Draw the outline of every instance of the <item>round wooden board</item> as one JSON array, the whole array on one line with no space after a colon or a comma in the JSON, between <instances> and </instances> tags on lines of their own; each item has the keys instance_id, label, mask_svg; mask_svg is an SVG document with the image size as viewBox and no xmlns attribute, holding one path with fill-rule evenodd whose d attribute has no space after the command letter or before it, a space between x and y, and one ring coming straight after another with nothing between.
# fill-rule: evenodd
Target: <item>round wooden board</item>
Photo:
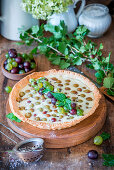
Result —
<instances>
[{"instance_id":1,"label":"round wooden board","mask_svg":"<svg viewBox=\"0 0 114 170\"><path fill-rule=\"evenodd\" d=\"M45 147L48 148L64 148L74 146L82 143L86 141L99 132L102 127L105 121L106 117L106 104L104 96L102 96L99 106L94 113L94 114L89 117L78 124L72 127L60 130L50 130L40 129L31 125L27 123L21 122L22 123L13 122L9 119L7 119L9 125L13 130L22 135L29 138L39 137L44 139L45 141ZM6 114L10 113L11 112L9 104L9 102L7 102L6 109Z\"/></svg>"}]
</instances>

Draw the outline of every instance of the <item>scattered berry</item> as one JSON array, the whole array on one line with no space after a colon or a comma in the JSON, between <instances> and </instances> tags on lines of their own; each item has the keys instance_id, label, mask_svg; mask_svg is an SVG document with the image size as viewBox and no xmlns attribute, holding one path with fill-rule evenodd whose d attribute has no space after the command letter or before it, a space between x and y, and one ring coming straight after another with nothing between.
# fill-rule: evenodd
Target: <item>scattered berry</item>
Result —
<instances>
[{"instance_id":1,"label":"scattered berry","mask_svg":"<svg viewBox=\"0 0 114 170\"><path fill-rule=\"evenodd\" d=\"M76 113L76 109L71 109L70 113L71 115L75 115Z\"/></svg>"},{"instance_id":2,"label":"scattered berry","mask_svg":"<svg viewBox=\"0 0 114 170\"><path fill-rule=\"evenodd\" d=\"M76 103L71 103L71 107L74 108L76 108Z\"/></svg>"},{"instance_id":3,"label":"scattered berry","mask_svg":"<svg viewBox=\"0 0 114 170\"><path fill-rule=\"evenodd\" d=\"M103 138L100 136L96 136L94 139L94 144L97 145L101 145L103 141Z\"/></svg>"},{"instance_id":4,"label":"scattered berry","mask_svg":"<svg viewBox=\"0 0 114 170\"><path fill-rule=\"evenodd\" d=\"M10 86L6 86L5 89L6 92L9 93L11 92L12 88Z\"/></svg>"},{"instance_id":5,"label":"scattered berry","mask_svg":"<svg viewBox=\"0 0 114 170\"><path fill-rule=\"evenodd\" d=\"M47 97L49 98L53 98L53 95L49 92L48 91Z\"/></svg>"},{"instance_id":6,"label":"scattered berry","mask_svg":"<svg viewBox=\"0 0 114 170\"><path fill-rule=\"evenodd\" d=\"M17 53L16 49L10 49L8 52L9 57L12 58L16 58L17 57Z\"/></svg>"},{"instance_id":7,"label":"scattered berry","mask_svg":"<svg viewBox=\"0 0 114 170\"><path fill-rule=\"evenodd\" d=\"M95 150L90 150L88 153L88 158L91 159L97 159L98 157L98 152Z\"/></svg>"},{"instance_id":8,"label":"scattered berry","mask_svg":"<svg viewBox=\"0 0 114 170\"><path fill-rule=\"evenodd\" d=\"M54 122L56 121L56 118L53 118L51 119L53 123Z\"/></svg>"},{"instance_id":9,"label":"scattered berry","mask_svg":"<svg viewBox=\"0 0 114 170\"><path fill-rule=\"evenodd\" d=\"M51 103L55 105L57 101L57 99L56 98L52 98L51 101Z\"/></svg>"}]
</instances>

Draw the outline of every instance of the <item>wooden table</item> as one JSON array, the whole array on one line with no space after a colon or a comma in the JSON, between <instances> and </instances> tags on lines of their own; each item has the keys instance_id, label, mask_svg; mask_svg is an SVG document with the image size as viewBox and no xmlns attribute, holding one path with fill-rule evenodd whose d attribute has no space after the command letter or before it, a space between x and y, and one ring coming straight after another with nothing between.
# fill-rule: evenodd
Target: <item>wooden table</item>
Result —
<instances>
[{"instance_id":1,"label":"wooden table","mask_svg":"<svg viewBox=\"0 0 114 170\"><path fill-rule=\"evenodd\" d=\"M72 147L63 149L46 149L44 156L39 162L31 164L25 166L21 165L15 169L23 170L31 170L29 169L36 170L55 170L53 169L62 170L91 170L95 169L96 170L98 169L103 170L107 169L109 170L114 168L105 168L107 167L101 165L103 161L101 155L103 153L114 153L114 135L114 106L112 101L107 98L106 97L107 107L107 118L105 123L102 129L97 135L98 135L105 131L111 134L111 136L110 140L105 141L101 146L95 146L93 143L93 139L94 137L86 142L77 146ZM3 76L1 70L0 71L0 122L8 126L7 123L5 115L5 111L6 103L8 96L9 95L4 92L4 87L8 85L12 86L17 82L8 79ZM108 32L102 37L98 39L94 39L93 41L98 43L103 43L104 45L104 52L105 56L107 55L110 50L112 52L112 56L111 60L114 64L114 19L113 22ZM12 41L7 40L1 36L0 37L0 53L1 55L0 60L0 64L3 59L3 56L7 50L11 48L15 48L20 52L29 52L32 47L18 46ZM41 71L48 70L54 68L58 69L58 67L56 66L51 65L50 62L43 56L39 55L37 56L38 66L38 70ZM13 148L14 144L14 143L2 135L0 133L0 151L9 149ZM87 158L87 152L92 149L98 150L99 156L98 160L94 161L91 160ZM94 71L87 69L84 65L80 67L82 71L92 78L95 79L94 75ZM19 139L12 134L7 130L3 130L5 129L0 125L0 130L1 130L18 142L20 141ZM8 165L7 167L3 168L4 169L10 169Z\"/></svg>"}]
</instances>

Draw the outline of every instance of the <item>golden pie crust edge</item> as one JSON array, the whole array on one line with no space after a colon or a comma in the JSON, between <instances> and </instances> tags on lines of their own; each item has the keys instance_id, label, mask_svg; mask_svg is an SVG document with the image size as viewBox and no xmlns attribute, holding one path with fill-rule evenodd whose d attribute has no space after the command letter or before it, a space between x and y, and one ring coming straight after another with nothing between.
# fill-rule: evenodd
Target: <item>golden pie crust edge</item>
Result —
<instances>
[{"instance_id":1,"label":"golden pie crust edge","mask_svg":"<svg viewBox=\"0 0 114 170\"><path fill-rule=\"evenodd\" d=\"M101 95L97 87L87 78L77 73L69 71L63 70L58 70L60 71L54 70L48 70L50 71L40 72L35 72L29 75L22 79L18 82L16 83L11 92L9 96L9 100L10 108L13 114L18 117L18 118L24 122L28 123L36 127L43 129L44 129L54 130L59 129L57 130L67 128L75 125L88 117L94 113L97 108L99 104L99 101L101 97ZM90 88L94 95L94 104L90 111L85 115L79 119L74 119L68 122L50 122L38 121L30 120L30 119L23 116L20 112L17 105L16 98L18 97L19 91L25 87L29 82L29 79L32 78L37 79L41 77L43 77L47 75L52 74L56 76L57 73L64 74L65 74L71 78L75 78L82 81L85 84Z\"/></svg>"}]
</instances>

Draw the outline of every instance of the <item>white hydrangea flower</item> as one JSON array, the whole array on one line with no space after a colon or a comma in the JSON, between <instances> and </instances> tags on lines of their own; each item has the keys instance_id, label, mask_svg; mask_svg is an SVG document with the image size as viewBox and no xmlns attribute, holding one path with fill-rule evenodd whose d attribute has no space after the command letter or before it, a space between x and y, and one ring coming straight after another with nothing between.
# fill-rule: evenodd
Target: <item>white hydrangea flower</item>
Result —
<instances>
[{"instance_id":1,"label":"white hydrangea flower","mask_svg":"<svg viewBox=\"0 0 114 170\"><path fill-rule=\"evenodd\" d=\"M55 13L60 13L64 12L68 10L68 6L74 3L74 0L22 0L21 7L23 11L24 9L24 11L29 13L32 14L33 17L37 19L41 19L45 20L50 16Z\"/></svg>"}]
</instances>

